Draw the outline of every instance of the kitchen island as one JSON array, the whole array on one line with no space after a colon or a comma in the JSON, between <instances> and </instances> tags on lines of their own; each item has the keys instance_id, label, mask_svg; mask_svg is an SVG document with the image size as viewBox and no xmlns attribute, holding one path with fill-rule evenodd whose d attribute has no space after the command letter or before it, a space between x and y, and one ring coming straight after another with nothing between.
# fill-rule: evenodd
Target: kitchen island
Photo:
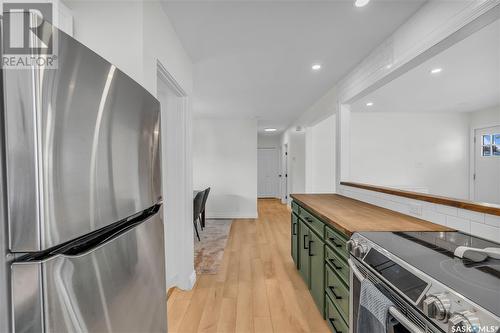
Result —
<instances>
[{"instance_id":1,"label":"kitchen island","mask_svg":"<svg viewBox=\"0 0 500 333\"><path fill-rule=\"evenodd\" d=\"M452 229L397 212L336 194L292 194L291 235L291 253L297 268L309 288L315 302L330 326L333 332L348 332L349 326L349 313L350 301L349 296L350 274L348 262L349 254L347 248L347 241L354 232L367 231L405 232L414 231L452 231Z\"/></svg>"}]
</instances>

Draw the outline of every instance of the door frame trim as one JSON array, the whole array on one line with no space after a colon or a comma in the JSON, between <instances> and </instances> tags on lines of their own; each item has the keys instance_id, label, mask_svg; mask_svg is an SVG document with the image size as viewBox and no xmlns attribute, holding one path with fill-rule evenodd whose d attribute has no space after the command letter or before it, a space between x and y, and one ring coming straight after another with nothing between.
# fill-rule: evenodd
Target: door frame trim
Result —
<instances>
[{"instance_id":1,"label":"door frame trim","mask_svg":"<svg viewBox=\"0 0 500 333\"><path fill-rule=\"evenodd\" d=\"M471 135L469 140L470 144L469 153L469 163L468 167L469 171L469 200L475 201L475 181L473 177L476 171L475 156L476 145L474 144L475 132L478 130L485 129L491 127L495 127L500 126L500 122L494 122L496 123L482 125L471 127L470 131Z\"/></svg>"},{"instance_id":2,"label":"door frame trim","mask_svg":"<svg viewBox=\"0 0 500 333\"><path fill-rule=\"evenodd\" d=\"M183 166L180 177L176 181L178 192L182 200L182 211L179 215L182 217L179 225L180 237L175 237L178 241L177 247L178 251L176 256L180 258L175 269L176 273L172 277L172 281L167 281L167 288L174 286L184 290L191 290L196 281L196 274L194 270L194 250L193 233L194 233L192 221L192 191L193 187L192 178L192 140L191 136L192 130L192 114L190 106L189 97L186 91L176 79L157 58L156 64L157 72L157 80L161 80L179 99L178 107L181 115L181 129L182 133L181 137L182 143L180 147L183 157L181 162ZM168 201L164 200L165 205L168 205ZM166 270L170 266L166 263Z\"/></svg>"}]
</instances>

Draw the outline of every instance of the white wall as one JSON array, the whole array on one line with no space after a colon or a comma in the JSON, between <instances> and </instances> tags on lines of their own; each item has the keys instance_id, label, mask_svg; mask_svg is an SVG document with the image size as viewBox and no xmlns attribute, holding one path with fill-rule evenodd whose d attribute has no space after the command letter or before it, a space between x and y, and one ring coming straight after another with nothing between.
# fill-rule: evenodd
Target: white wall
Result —
<instances>
[{"instance_id":1,"label":"white wall","mask_svg":"<svg viewBox=\"0 0 500 333\"><path fill-rule=\"evenodd\" d=\"M207 218L257 218L257 121L253 120L206 118L195 118L193 132L193 180L195 189L211 188L210 196L208 200L206 210Z\"/></svg>"},{"instance_id":2,"label":"white wall","mask_svg":"<svg viewBox=\"0 0 500 333\"><path fill-rule=\"evenodd\" d=\"M458 32L463 37L488 21L489 16L480 16L498 5L498 0L486 0L484 1L458 1L454 2L434 1L428 2L413 16L357 66L337 85L338 98L337 119L339 126L337 133L337 166L343 166L337 169L337 181L350 178L348 163L350 153L345 138L350 138L349 113L343 105L351 100L365 95L395 78L407 70L427 59L452 43L458 36L450 36ZM432 222L448 226L486 238L496 240L500 239L500 217L471 211L394 196L338 185L337 191L341 194L406 214L416 216ZM481 24L466 25L478 18L485 19Z\"/></svg>"},{"instance_id":3,"label":"white wall","mask_svg":"<svg viewBox=\"0 0 500 333\"><path fill-rule=\"evenodd\" d=\"M280 148L281 144L281 139L279 134L273 134L259 133L257 138L257 142L258 148Z\"/></svg>"},{"instance_id":4,"label":"white wall","mask_svg":"<svg viewBox=\"0 0 500 333\"><path fill-rule=\"evenodd\" d=\"M305 170L305 154L306 150L305 131L297 131L294 129L289 129L284 132L281 139L282 145L288 144L288 156L287 160L288 180L288 194L299 193L305 193L305 177L306 179ZM288 196L288 204L291 204L291 198Z\"/></svg>"},{"instance_id":5,"label":"white wall","mask_svg":"<svg viewBox=\"0 0 500 333\"><path fill-rule=\"evenodd\" d=\"M303 153L304 160L304 164L296 167L292 183L298 184L295 191L289 193L298 193L302 192L313 193L331 193L335 192L336 184L336 153L335 140L337 130L336 125L337 91L335 86L328 91L317 101L306 110L282 135L282 143L288 143L291 134L296 133L295 128L298 126L305 128L304 143L304 149L299 149L295 150L295 154L300 157ZM327 145L329 141L335 146L331 147Z\"/></svg>"},{"instance_id":6,"label":"white wall","mask_svg":"<svg viewBox=\"0 0 500 333\"><path fill-rule=\"evenodd\" d=\"M84 1L68 0L64 3L72 10L74 17L74 37L79 41L115 65L124 72L143 85L143 77L142 48L143 16L142 3L138 1Z\"/></svg>"},{"instance_id":7,"label":"white wall","mask_svg":"<svg viewBox=\"0 0 500 333\"><path fill-rule=\"evenodd\" d=\"M350 180L352 181L411 190L418 189L423 192L457 198L469 199L468 157L469 147L469 113L418 113L396 112L352 112L351 117L350 146Z\"/></svg>"},{"instance_id":8,"label":"white wall","mask_svg":"<svg viewBox=\"0 0 500 333\"><path fill-rule=\"evenodd\" d=\"M184 91L188 99L192 92L192 65L172 26L168 17L159 1L103 1L67 0L63 2L71 9L74 19L74 27L73 34L75 38L102 56L149 90L152 95L157 96L157 63L159 61L176 82L179 88ZM175 261L170 255L166 263L167 270L177 276L175 284L182 289L189 289L195 283L192 216L191 128L192 118L189 106L185 115L186 121L184 131L185 135L180 155L185 157L187 166L183 173L185 188L178 193L186 193L184 201L190 203L183 205L185 220L172 220L164 216L164 221L170 220L165 230L166 243L175 242ZM163 173L167 164L163 163ZM162 196L167 197L165 191ZM172 281L166 281L170 285Z\"/></svg>"},{"instance_id":9,"label":"white wall","mask_svg":"<svg viewBox=\"0 0 500 333\"><path fill-rule=\"evenodd\" d=\"M475 112L470 113L470 124L471 130L475 128L482 128L492 126L496 126L500 124L500 105Z\"/></svg>"},{"instance_id":10,"label":"white wall","mask_svg":"<svg viewBox=\"0 0 500 333\"><path fill-rule=\"evenodd\" d=\"M306 129L306 146L305 155L306 181L306 192L311 193L335 193L335 148L336 116L331 114L329 117Z\"/></svg>"}]
</instances>

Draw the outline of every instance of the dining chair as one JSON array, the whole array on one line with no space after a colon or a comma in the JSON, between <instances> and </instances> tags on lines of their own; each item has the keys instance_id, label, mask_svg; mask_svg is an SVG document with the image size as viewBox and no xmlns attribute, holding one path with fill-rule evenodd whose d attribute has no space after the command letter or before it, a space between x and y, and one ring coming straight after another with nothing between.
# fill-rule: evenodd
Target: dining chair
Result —
<instances>
[{"instance_id":1,"label":"dining chair","mask_svg":"<svg viewBox=\"0 0 500 333\"><path fill-rule=\"evenodd\" d=\"M201 240L199 234L197 224L200 219L201 214L202 210L202 205L204 197L204 191L199 191L196 195L193 200L193 220L194 226L198 240L199 241Z\"/></svg>"},{"instance_id":2,"label":"dining chair","mask_svg":"<svg viewBox=\"0 0 500 333\"><path fill-rule=\"evenodd\" d=\"M200 221L201 229L203 230L205 227L205 212L206 204L209 194L211 188L209 187L203 191L204 193L204 194L201 211L201 217Z\"/></svg>"}]
</instances>

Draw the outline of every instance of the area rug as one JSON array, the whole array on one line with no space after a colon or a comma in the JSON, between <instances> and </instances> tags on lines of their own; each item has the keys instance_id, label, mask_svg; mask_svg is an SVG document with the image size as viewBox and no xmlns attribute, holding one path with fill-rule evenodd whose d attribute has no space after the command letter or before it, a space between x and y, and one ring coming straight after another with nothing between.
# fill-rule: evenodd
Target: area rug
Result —
<instances>
[{"instance_id":1,"label":"area rug","mask_svg":"<svg viewBox=\"0 0 500 333\"><path fill-rule=\"evenodd\" d=\"M197 274L217 274L219 268L222 262L224 251L230 231L232 220L222 219L206 219L206 226L203 230L199 230L201 240L199 242L195 236L195 244L194 248L195 254L195 263L194 261L195 269Z\"/></svg>"}]
</instances>

